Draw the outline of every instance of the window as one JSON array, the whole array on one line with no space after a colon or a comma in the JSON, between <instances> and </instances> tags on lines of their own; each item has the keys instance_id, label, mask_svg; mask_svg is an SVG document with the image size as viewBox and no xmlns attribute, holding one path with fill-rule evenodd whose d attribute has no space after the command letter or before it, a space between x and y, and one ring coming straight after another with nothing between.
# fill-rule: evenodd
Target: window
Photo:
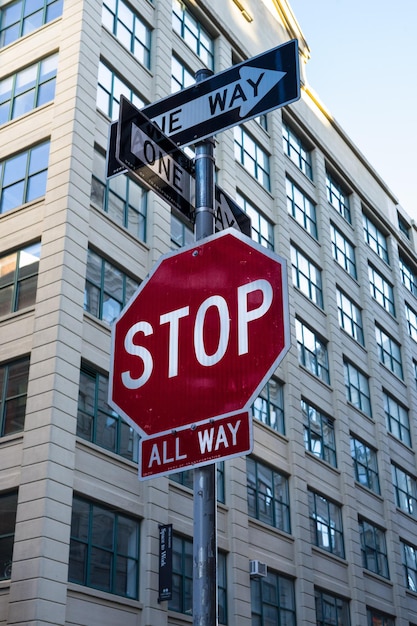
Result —
<instances>
[{"instance_id":1,"label":"window","mask_svg":"<svg viewBox=\"0 0 417 626\"><path fill-rule=\"evenodd\" d=\"M139 522L133 518L109 507L74 496L73 501L71 530L69 566L69 581L79 584L134 599L138 599L139 547Z\"/></svg>"},{"instance_id":2,"label":"window","mask_svg":"<svg viewBox=\"0 0 417 626\"><path fill-rule=\"evenodd\" d=\"M354 472L356 481L363 486L380 495L380 489L376 450L372 448L354 436L351 436L350 442L351 454L353 461Z\"/></svg>"},{"instance_id":3,"label":"window","mask_svg":"<svg viewBox=\"0 0 417 626\"><path fill-rule=\"evenodd\" d=\"M267 191L270 191L270 175L269 156L242 126L234 126L234 136L235 158Z\"/></svg>"},{"instance_id":4,"label":"window","mask_svg":"<svg viewBox=\"0 0 417 626\"><path fill-rule=\"evenodd\" d=\"M367 626L395 626L395 619L383 613L367 608Z\"/></svg>"},{"instance_id":5,"label":"window","mask_svg":"<svg viewBox=\"0 0 417 626\"><path fill-rule=\"evenodd\" d=\"M388 563L386 543L384 530L363 519L359 519L359 528L361 543L362 563L364 568L388 579L389 577Z\"/></svg>"},{"instance_id":6,"label":"window","mask_svg":"<svg viewBox=\"0 0 417 626\"><path fill-rule=\"evenodd\" d=\"M349 602L343 598L315 588L316 626L350 626Z\"/></svg>"},{"instance_id":7,"label":"window","mask_svg":"<svg viewBox=\"0 0 417 626\"><path fill-rule=\"evenodd\" d=\"M27 391L29 371L29 356L6 363L0 364L0 436L4 436L23 431L25 418Z\"/></svg>"},{"instance_id":8,"label":"window","mask_svg":"<svg viewBox=\"0 0 417 626\"><path fill-rule=\"evenodd\" d=\"M80 372L78 408L77 419L77 435L115 453L132 460L137 461L138 445L138 436L127 423L118 416L107 404L108 392L108 377L84 365Z\"/></svg>"},{"instance_id":9,"label":"window","mask_svg":"<svg viewBox=\"0 0 417 626\"><path fill-rule=\"evenodd\" d=\"M23 204L42 197L46 193L47 172L49 156L49 141L47 141L0 162L0 214L3 214Z\"/></svg>"},{"instance_id":10,"label":"window","mask_svg":"<svg viewBox=\"0 0 417 626\"><path fill-rule=\"evenodd\" d=\"M294 581L273 571L268 569L267 577L259 579L251 579L251 604L252 622L253 626L270 626L279 624L283 626L296 626L296 609L295 600Z\"/></svg>"},{"instance_id":11,"label":"window","mask_svg":"<svg viewBox=\"0 0 417 626\"><path fill-rule=\"evenodd\" d=\"M313 544L343 559L345 555L344 550L341 507L318 493L308 490L311 539Z\"/></svg>"},{"instance_id":12,"label":"window","mask_svg":"<svg viewBox=\"0 0 417 626\"><path fill-rule=\"evenodd\" d=\"M393 482L396 506L407 513L417 518L417 482L416 478L412 476L393 463L391 464L392 471L392 478Z\"/></svg>"},{"instance_id":13,"label":"window","mask_svg":"<svg viewBox=\"0 0 417 626\"><path fill-rule=\"evenodd\" d=\"M337 289L337 299L339 324L342 329L359 343L363 346L364 344L364 340L361 309L343 292L339 289Z\"/></svg>"},{"instance_id":14,"label":"window","mask_svg":"<svg viewBox=\"0 0 417 626\"><path fill-rule=\"evenodd\" d=\"M378 256L382 259L389 265L389 258L387 244L387 238L382 232L364 212L363 215L363 219L364 237L365 241Z\"/></svg>"},{"instance_id":15,"label":"window","mask_svg":"<svg viewBox=\"0 0 417 626\"><path fill-rule=\"evenodd\" d=\"M324 382L330 384L328 357L327 348L326 344L317 336L315 332L310 329L303 323L296 318L296 332L298 348L298 357L299 363Z\"/></svg>"},{"instance_id":16,"label":"window","mask_svg":"<svg viewBox=\"0 0 417 626\"><path fill-rule=\"evenodd\" d=\"M311 235L317 240L317 230L316 207L307 197L291 180L287 178L286 181L287 207L288 213Z\"/></svg>"},{"instance_id":17,"label":"window","mask_svg":"<svg viewBox=\"0 0 417 626\"><path fill-rule=\"evenodd\" d=\"M143 107L145 103L123 80L100 60L99 66L98 81L97 98L96 105L102 112L113 120L117 120L119 115L120 95L124 95L139 109Z\"/></svg>"},{"instance_id":18,"label":"window","mask_svg":"<svg viewBox=\"0 0 417 626\"><path fill-rule=\"evenodd\" d=\"M403 372L400 345L391 337L378 326L375 325L376 340L379 350L379 357L381 362L400 378L403 379Z\"/></svg>"},{"instance_id":19,"label":"window","mask_svg":"<svg viewBox=\"0 0 417 626\"><path fill-rule=\"evenodd\" d=\"M417 549L413 546L401 540L403 564L404 568L406 587L413 592L417 592Z\"/></svg>"},{"instance_id":20,"label":"window","mask_svg":"<svg viewBox=\"0 0 417 626\"><path fill-rule=\"evenodd\" d=\"M213 39L183 3L179 0L173 0L172 17L172 24L173 28L191 49L202 61L209 69L214 70L214 43Z\"/></svg>"},{"instance_id":21,"label":"window","mask_svg":"<svg viewBox=\"0 0 417 626\"><path fill-rule=\"evenodd\" d=\"M225 504L225 486L224 465L224 461L220 461L216 463L216 487L217 501ZM169 475L169 479L190 489L193 489L194 483L194 470L190 469L174 473Z\"/></svg>"},{"instance_id":22,"label":"window","mask_svg":"<svg viewBox=\"0 0 417 626\"><path fill-rule=\"evenodd\" d=\"M5 123L38 107L54 99L57 69L58 55L54 54L20 71L16 74L0 80L0 125Z\"/></svg>"},{"instance_id":23,"label":"window","mask_svg":"<svg viewBox=\"0 0 417 626\"><path fill-rule=\"evenodd\" d=\"M317 457L325 461L336 468L336 452L334 426L334 421L321 412L314 406L301 399L301 409L303 414L304 424L304 439L305 449Z\"/></svg>"},{"instance_id":24,"label":"window","mask_svg":"<svg viewBox=\"0 0 417 626\"><path fill-rule=\"evenodd\" d=\"M254 205L242 195L238 191L236 194L236 201L245 213L250 217L252 230L251 235L253 240L256 241L265 247L274 250L274 228L272 223L264 217Z\"/></svg>"},{"instance_id":25,"label":"window","mask_svg":"<svg viewBox=\"0 0 417 626\"><path fill-rule=\"evenodd\" d=\"M405 310L407 322L408 333L413 340L417 342L417 314L412 308L405 304Z\"/></svg>"},{"instance_id":26,"label":"window","mask_svg":"<svg viewBox=\"0 0 417 626\"><path fill-rule=\"evenodd\" d=\"M347 401L370 417L372 416L371 408L369 384L368 377L347 360L344 360L344 372L346 396Z\"/></svg>"},{"instance_id":27,"label":"window","mask_svg":"<svg viewBox=\"0 0 417 626\"><path fill-rule=\"evenodd\" d=\"M130 8L126 3L121 0L104 0L102 10L102 22L119 41L123 46L133 54L138 61L148 68L150 67L150 56L151 32L149 28L140 18L137 13Z\"/></svg>"},{"instance_id":28,"label":"window","mask_svg":"<svg viewBox=\"0 0 417 626\"><path fill-rule=\"evenodd\" d=\"M386 310L394 316L395 316L394 294L392 285L382 277L382 275L370 265L368 267L368 273L370 284L370 292L372 297Z\"/></svg>"},{"instance_id":29,"label":"window","mask_svg":"<svg viewBox=\"0 0 417 626\"><path fill-rule=\"evenodd\" d=\"M347 190L339 183L335 179L330 173L326 172L327 200L344 218L347 222L351 223L351 218L348 193Z\"/></svg>"},{"instance_id":30,"label":"window","mask_svg":"<svg viewBox=\"0 0 417 626\"><path fill-rule=\"evenodd\" d=\"M292 277L293 285L297 287L301 292L318 306L323 309L323 297L322 288L321 271L319 267L305 256L299 249L291 245Z\"/></svg>"},{"instance_id":31,"label":"window","mask_svg":"<svg viewBox=\"0 0 417 626\"><path fill-rule=\"evenodd\" d=\"M399 214L398 215L398 223L399 229L407 238L408 240L410 237L410 227L409 225L403 217Z\"/></svg>"},{"instance_id":32,"label":"window","mask_svg":"<svg viewBox=\"0 0 417 626\"><path fill-rule=\"evenodd\" d=\"M396 401L391 395L384 391L383 393L384 407L386 418L387 427L388 431L405 444L411 446L410 428L408 410Z\"/></svg>"},{"instance_id":33,"label":"window","mask_svg":"<svg viewBox=\"0 0 417 626\"><path fill-rule=\"evenodd\" d=\"M280 473L248 456L246 460L247 472L247 482L248 514L252 517L281 530L288 533L290 532L290 518L289 497L288 478Z\"/></svg>"},{"instance_id":34,"label":"window","mask_svg":"<svg viewBox=\"0 0 417 626\"><path fill-rule=\"evenodd\" d=\"M171 213L171 242L175 248L184 246L190 244L194 243L194 232L191 226L186 225L184 222Z\"/></svg>"},{"instance_id":35,"label":"window","mask_svg":"<svg viewBox=\"0 0 417 626\"><path fill-rule=\"evenodd\" d=\"M264 387L255 401L253 405L253 413L254 417L274 430L285 435L284 416L284 403L283 384L274 378L271 378Z\"/></svg>"},{"instance_id":36,"label":"window","mask_svg":"<svg viewBox=\"0 0 417 626\"><path fill-rule=\"evenodd\" d=\"M417 296L417 273L413 267L400 256L399 261L401 275L401 279L405 287L415 296Z\"/></svg>"},{"instance_id":37,"label":"window","mask_svg":"<svg viewBox=\"0 0 417 626\"><path fill-rule=\"evenodd\" d=\"M297 134L284 122L283 125L283 146L284 152L307 177L311 180L313 179L312 173L311 152Z\"/></svg>"},{"instance_id":38,"label":"window","mask_svg":"<svg viewBox=\"0 0 417 626\"><path fill-rule=\"evenodd\" d=\"M125 174L120 174L106 181L105 174L105 156L95 149L94 156L90 201L110 216L116 223L125 228L135 237L146 242L147 195L147 191L142 186Z\"/></svg>"},{"instance_id":39,"label":"window","mask_svg":"<svg viewBox=\"0 0 417 626\"><path fill-rule=\"evenodd\" d=\"M173 551L172 598L168 604L169 610L178 612L192 616L193 594L193 540L174 534L172 538L172 547ZM223 552L218 552L217 557L217 570L218 620L220 624L227 624L227 602L226 569L226 556Z\"/></svg>"},{"instance_id":40,"label":"window","mask_svg":"<svg viewBox=\"0 0 417 626\"><path fill-rule=\"evenodd\" d=\"M356 279L357 277L355 255L355 251L353 245L333 226L331 226L331 231L332 249L333 257L336 261L352 278Z\"/></svg>"},{"instance_id":41,"label":"window","mask_svg":"<svg viewBox=\"0 0 417 626\"><path fill-rule=\"evenodd\" d=\"M0 316L15 312L35 304L39 263L41 247L41 243L36 243L15 252L0 256Z\"/></svg>"},{"instance_id":42,"label":"window","mask_svg":"<svg viewBox=\"0 0 417 626\"><path fill-rule=\"evenodd\" d=\"M38 0L34 2L33 0L18 0L5 6L0 11L0 47L7 45L47 23L61 16L62 12L63 0Z\"/></svg>"},{"instance_id":43,"label":"window","mask_svg":"<svg viewBox=\"0 0 417 626\"><path fill-rule=\"evenodd\" d=\"M12 560L16 518L17 502L17 492L0 493L0 580L6 580L11 578Z\"/></svg>"},{"instance_id":44,"label":"window","mask_svg":"<svg viewBox=\"0 0 417 626\"><path fill-rule=\"evenodd\" d=\"M86 284L85 289L84 309L99 319L112 323L138 287L138 283L124 273L119 269L90 249L88 252Z\"/></svg>"},{"instance_id":45,"label":"window","mask_svg":"<svg viewBox=\"0 0 417 626\"><path fill-rule=\"evenodd\" d=\"M173 93L180 90L190 86L195 83L195 77L176 56L173 56L171 60L171 92Z\"/></svg>"}]
</instances>

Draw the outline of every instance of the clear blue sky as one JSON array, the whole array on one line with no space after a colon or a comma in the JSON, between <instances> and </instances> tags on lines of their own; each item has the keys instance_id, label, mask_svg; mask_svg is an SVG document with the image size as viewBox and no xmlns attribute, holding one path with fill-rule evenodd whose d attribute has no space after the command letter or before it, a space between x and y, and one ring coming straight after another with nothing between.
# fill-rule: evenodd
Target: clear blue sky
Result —
<instances>
[{"instance_id":1,"label":"clear blue sky","mask_svg":"<svg viewBox=\"0 0 417 626\"><path fill-rule=\"evenodd\" d=\"M306 68L307 81L326 107L386 183L409 215L417 221L417 27L417 0L288 0L310 49L311 56Z\"/></svg>"}]
</instances>

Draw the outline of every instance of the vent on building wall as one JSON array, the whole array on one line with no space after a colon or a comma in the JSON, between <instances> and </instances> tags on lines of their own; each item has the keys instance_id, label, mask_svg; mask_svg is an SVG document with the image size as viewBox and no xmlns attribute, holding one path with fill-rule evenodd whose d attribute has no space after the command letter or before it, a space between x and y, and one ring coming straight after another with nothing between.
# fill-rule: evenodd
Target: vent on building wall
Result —
<instances>
[{"instance_id":1,"label":"vent on building wall","mask_svg":"<svg viewBox=\"0 0 417 626\"><path fill-rule=\"evenodd\" d=\"M261 578L267 576L267 564L263 563L258 560L250 560L250 577L253 578Z\"/></svg>"}]
</instances>

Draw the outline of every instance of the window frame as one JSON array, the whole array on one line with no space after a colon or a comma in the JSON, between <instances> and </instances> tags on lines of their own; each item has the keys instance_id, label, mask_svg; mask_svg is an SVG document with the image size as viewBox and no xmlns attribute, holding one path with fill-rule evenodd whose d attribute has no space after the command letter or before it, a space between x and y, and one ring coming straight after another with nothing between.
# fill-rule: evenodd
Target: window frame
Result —
<instances>
[{"instance_id":1,"label":"window frame","mask_svg":"<svg viewBox=\"0 0 417 626\"><path fill-rule=\"evenodd\" d=\"M335 420L319 410L318 408L303 398L301 400L301 411L304 418L304 441L305 449L316 457L326 462L333 467L337 467L336 442L334 426ZM315 415L315 420L312 419L311 415ZM320 444L317 450L317 444Z\"/></svg>"},{"instance_id":2,"label":"window frame","mask_svg":"<svg viewBox=\"0 0 417 626\"><path fill-rule=\"evenodd\" d=\"M392 395L385 390L383 390L384 411L385 411L387 430L395 437L411 448L411 433L409 417L409 410L396 400ZM393 409L395 409L395 413L394 415Z\"/></svg>"},{"instance_id":3,"label":"window frame","mask_svg":"<svg viewBox=\"0 0 417 626\"><path fill-rule=\"evenodd\" d=\"M172 28L181 38L186 44L200 59L210 70L214 71L214 39L207 30L189 9L186 5L178 0L173 0L172 5Z\"/></svg>"},{"instance_id":4,"label":"window frame","mask_svg":"<svg viewBox=\"0 0 417 626\"><path fill-rule=\"evenodd\" d=\"M48 176L49 154L50 143L49 139L32 146L20 152L6 158L0 162L0 216L27 203L38 200L45 196ZM3 202L8 202L8 196L13 189L15 190L11 195L14 201L4 209ZM20 202L15 202L16 191L18 190ZM11 179L8 170L10 167L13 171ZM35 189L39 186L39 192Z\"/></svg>"},{"instance_id":5,"label":"window frame","mask_svg":"<svg viewBox=\"0 0 417 626\"><path fill-rule=\"evenodd\" d=\"M268 249L274 250L274 224L263 215L243 194L236 190L236 202L251 219L251 237L252 239Z\"/></svg>"},{"instance_id":6,"label":"window frame","mask_svg":"<svg viewBox=\"0 0 417 626\"><path fill-rule=\"evenodd\" d=\"M74 494L73 501L70 541L70 551L68 580L74 583L120 596L136 600L139 596L140 540L140 521L132 515L103 503L99 502ZM118 548L124 536L118 531L123 521L130 524L136 535L134 542L136 546L135 554L125 553ZM104 529L103 521L97 522L99 516L114 520L111 535L108 531L100 544L95 536L98 528ZM98 560L95 560L94 554L101 555L102 561L101 572L107 574L106 565L108 569L108 581L107 585L95 583L91 580L96 570L99 574ZM133 565L133 577L130 581L126 580L126 586L135 591L122 591L116 587L122 578L119 567L126 560L125 572L127 580L132 571ZM82 571L80 576L74 576L74 568L77 564ZM74 517L77 504L80 508L79 518ZM77 549L82 554L78 561L74 556ZM75 535L75 526L80 527ZM83 515L85 528L83 529Z\"/></svg>"},{"instance_id":7,"label":"window frame","mask_svg":"<svg viewBox=\"0 0 417 626\"><path fill-rule=\"evenodd\" d=\"M0 24L2 21L2 14L6 9L10 9L15 5L21 4L20 18L9 25L5 28L2 24L0 31L0 48L4 47L40 28L44 25L62 16L63 0L43 0L43 6L30 13L26 11L26 5L29 5L30 0L17 0L0 8ZM9 29L13 26L17 27L18 34L12 39L5 41L5 36L6 28ZM33 26L33 16L38 13L42 13L41 22ZM26 19L30 29L25 29L26 23ZM54 8L59 10L54 12Z\"/></svg>"},{"instance_id":8,"label":"window frame","mask_svg":"<svg viewBox=\"0 0 417 626\"><path fill-rule=\"evenodd\" d=\"M341 183L326 169L326 185L327 199L329 203L349 224L352 224L349 196L350 195L345 186Z\"/></svg>"},{"instance_id":9,"label":"window frame","mask_svg":"<svg viewBox=\"0 0 417 626\"><path fill-rule=\"evenodd\" d=\"M286 533L291 534L289 487L289 480L287 476L270 466L260 462L255 457L246 456L247 493L248 515L252 518L264 523Z\"/></svg>"},{"instance_id":10,"label":"window frame","mask_svg":"<svg viewBox=\"0 0 417 626\"><path fill-rule=\"evenodd\" d=\"M94 249L88 248L87 266L84 296L84 310L98 319L111 324L116 318L139 286L138 282ZM121 296L118 298L106 285L111 283L111 279L107 282L109 271L118 273L120 278ZM118 309L110 319L105 312L105 306L109 303L114 303ZM92 265L90 259L97 258L97 269ZM100 274L98 282L94 277L96 270ZM92 310L94 303L98 314ZM89 304L90 299L93 305Z\"/></svg>"},{"instance_id":11,"label":"window frame","mask_svg":"<svg viewBox=\"0 0 417 626\"><path fill-rule=\"evenodd\" d=\"M370 394L369 377L353 364L348 359L344 358L344 376L346 395L347 401L354 407L370 417L372 417L371 399ZM353 384L353 378L356 377L356 385ZM353 399L357 395L357 402ZM355 393L351 392L355 389Z\"/></svg>"},{"instance_id":12,"label":"window frame","mask_svg":"<svg viewBox=\"0 0 417 626\"><path fill-rule=\"evenodd\" d=\"M95 149L91 182L90 202L93 206L97 206L117 224L124 228L138 240L146 242L147 232L147 215L148 191L138 182L125 173L121 173L111 178L105 178L105 157L99 150ZM140 196L140 206L138 209L129 199L136 196ZM119 219L115 219L115 211L112 207L114 203ZM131 214L136 219L130 220Z\"/></svg>"},{"instance_id":13,"label":"window frame","mask_svg":"<svg viewBox=\"0 0 417 626\"><path fill-rule=\"evenodd\" d=\"M367 244L386 264L390 265L387 241L387 237L368 215L364 212L362 213L363 219L363 223L364 239Z\"/></svg>"},{"instance_id":14,"label":"window frame","mask_svg":"<svg viewBox=\"0 0 417 626\"><path fill-rule=\"evenodd\" d=\"M251 578L250 582L251 586L251 614L252 622L261 626L271 623L270 618L271 614L275 616L274 623L289 626L296 626L296 608L294 580L288 576L279 573L268 568L267 576L257 579Z\"/></svg>"},{"instance_id":15,"label":"window frame","mask_svg":"<svg viewBox=\"0 0 417 626\"><path fill-rule=\"evenodd\" d=\"M260 392L253 404L253 418L264 424L276 432L285 435L285 422L284 399L284 384L273 376L266 384ZM276 394L272 394L271 387L276 385Z\"/></svg>"},{"instance_id":16,"label":"window frame","mask_svg":"<svg viewBox=\"0 0 417 626\"><path fill-rule=\"evenodd\" d=\"M298 168L302 173L306 175L309 180L313 181L311 150L307 148L305 143L296 132L292 129L290 125L283 121L282 128L283 149L285 154Z\"/></svg>"},{"instance_id":17,"label":"window frame","mask_svg":"<svg viewBox=\"0 0 417 626\"><path fill-rule=\"evenodd\" d=\"M349 276L351 276L356 282L357 278L356 258L355 249L353 245L334 224L331 224L331 233L332 251L333 257L337 264L345 270Z\"/></svg>"},{"instance_id":18,"label":"window frame","mask_svg":"<svg viewBox=\"0 0 417 626\"><path fill-rule=\"evenodd\" d=\"M311 260L296 246L291 244L292 281L294 286L301 291L304 295L321 309L324 309L322 278L322 271L317 264Z\"/></svg>"},{"instance_id":19,"label":"window frame","mask_svg":"<svg viewBox=\"0 0 417 626\"><path fill-rule=\"evenodd\" d=\"M328 355L327 343L320 338L318 334L298 318L295 319L298 354L298 361L305 369L328 385L330 385L330 369ZM306 346L309 344L314 344L314 350ZM320 352L322 356L320 359Z\"/></svg>"},{"instance_id":20,"label":"window frame","mask_svg":"<svg viewBox=\"0 0 417 626\"><path fill-rule=\"evenodd\" d=\"M120 98L122 94L128 98L136 108L140 109L145 106L145 102L134 89L123 80L122 77L109 66L104 59L100 58L98 70L96 100L96 107L105 115L112 120L117 120L119 116ZM105 108L101 105L104 97L108 103Z\"/></svg>"},{"instance_id":21,"label":"window frame","mask_svg":"<svg viewBox=\"0 0 417 626\"><path fill-rule=\"evenodd\" d=\"M0 581L8 580L11 578L16 519L18 499L18 490L0 492L0 513L2 520L2 531L0 535L0 555L2 559L0 562Z\"/></svg>"},{"instance_id":22,"label":"window frame","mask_svg":"<svg viewBox=\"0 0 417 626\"><path fill-rule=\"evenodd\" d=\"M315 599L316 621L316 626L334 626L338 625L349 626L351 625L350 617L349 600L337 595L321 589L315 588Z\"/></svg>"},{"instance_id":23,"label":"window frame","mask_svg":"<svg viewBox=\"0 0 417 626\"><path fill-rule=\"evenodd\" d=\"M400 538L400 543L402 547L402 563L404 568L405 580L405 584L407 589L415 593L417 592L417 548Z\"/></svg>"},{"instance_id":24,"label":"window frame","mask_svg":"<svg viewBox=\"0 0 417 626\"><path fill-rule=\"evenodd\" d=\"M104 0L102 7L102 23L120 43L123 47L127 49L135 58L139 62L148 69L150 69L151 51L151 42L152 32L150 27L141 17L141 16L122 0L114 0L115 11L109 6L107 0ZM129 13L132 19L130 27L121 19L121 13ZM121 34L124 28L125 33L129 33L130 42L128 46L125 39ZM143 27L145 35L145 42L137 33ZM142 52L137 54L137 47ZM122 5L122 10L119 9Z\"/></svg>"},{"instance_id":25,"label":"window frame","mask_svg":"<svg viewBox=\"0 0 417 626\"><path fill-rule=\"evenodd\" d=\"M271 192L270 156L255 138L241 125L234 126L234 149L235 159L245 170L250 175L267 191ZM251 163L253 167L249 167Z\"/></svg>"},{"instance_id":26,"label":"window frame","mask_svg":"<svg viewBox=\"0 0 417 626\"><path fill-rule=\"evenodd\" d=\"M362 440L351 433L350 438L350 446L355 478L357 483L379 495L381 495L377 457L377 451Z\"/></svg>"},{"instance_id":27,"label":"window frame","mask_svg":"<svg viewBox=\"0 0 417 626\"><path fill-rule=\"evenodd\" d=\"M378 348L380 362L386 367L395 375L402 380L404 379L401 351L401 345L388 334L382 327L375 323L375 331L376 341Z\"/></svg>"},{"instance_id":28,"label":"window frame","mask_svg":"<svg viewBox=\"0 0 417 626\"><path fill-rule=\"evenodd\" d=\"M342 507L338 504L319 493L308 488L309 512L311 541L313 545L331 554L340 558L345 559L345 554L342 515Z\"/></svg>"},{"instance_id":29,"label":"window frame","mask_svg":"<svg viewBox=\"0 0 417 626\"><path fill-rule=\"evenodd\" d=\"M30 356L23 356L0 364L0 438L17 433L23 432L24 428L30 363ZM15 406L15 414L10 410L10 406ZM13 370L17 371L18 377L16 381Z\"/></svg>"},{"instance_id":30,"label":"window frame","mask_svg":"<svg viewBox=\"0 0 417 626\"><path fill-rule=\"evenodd\" d=\"M386 531L378 526L359 516L358 521L361 547L362 561L363 568L376 574L386 579L390 580L386 537ZM371 532L372 542L366 540L367 531ZM375 565L376 566L372 566L371 556Z\"/></svg>"},{"instance_id":31,"label":"window frame","mask_svg":"<svg viewBox=\"0 0 417 626\"><path fill-rule=\"evenodd\" d=\"M315 239L318 240L317 217L316 206L298 185L296 185L288 176L286 179L286 193L287 211L300 226Z\"/></svg>"},{"instance_id":32,"label":"window frame","mask_svg":"<svg viewBox=\"0 0 417 626\"><path fill-rule=\"evenodd\" d=\"M45 105L54 100L56 79L57 75L58 53L53 53L21 69L17 72L13 74L0 79L0 94L2 93L1 84L7 81L11 81L10 91L6 92L10 94L8 98L3 97L0 101L0 109L5 110L7 102L9 103L7 115L3 122L0 118L0 126L29 113L41 106ZM36 76L27 82L19 85L19 79L32 70L35 70ZM42 95L44 85L53 84L53 89L47 100L43 100ZM54 60L56 65L53 70L42 75L42 69L45 64ZM22 97L24 101L23 110L18 109L16 113L15 107ZM31 97L32 102L31 106L27 99Z\"/></svg>"},{"instance_id":33,"label":"window frame","mask_svg":"<svg viewBox=\"0 0 417 626\"><path fill-rule=\"evenodd\" d=\"M391 462L392 478L396 506L403 511L415 518L417 518L417 479L413 476L401 468L396 463Z\"/></svg>"},{"instance_id":34,"label":"window frame","mask_svg":"<svg viewBox=\"0 0 417 626\"><path fill-rule=\"evenodd\" d=\"M388 282L372 264L368 263L368 273L371 297L395 318L396 313L395 308L394 292L392 284Z\"/></svg>"},{"instance_id":35,"label":"window frame","mask_svg":"<svg viewBox=\"0 0 417 626\"><path fill-rule=\"evenodd\" d=\"M365 345L362 317L362 311L348 295L336 285L336 292L338 311L339 326L343 330L359 344L364 347Z\"/></svg>"}]
</instances>

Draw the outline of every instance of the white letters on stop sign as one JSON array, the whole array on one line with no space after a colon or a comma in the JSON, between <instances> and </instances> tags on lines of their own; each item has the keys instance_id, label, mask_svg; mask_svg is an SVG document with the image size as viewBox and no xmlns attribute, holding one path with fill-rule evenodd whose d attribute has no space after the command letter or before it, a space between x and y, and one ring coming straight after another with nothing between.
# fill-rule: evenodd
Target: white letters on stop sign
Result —
<instances>
[{"instance_id":1,"label":"white letters on stop sign","mask_svg":"<svg viewBox=\"0 0 417 626\"><path fill-rule=\"evenodd\" d=\"M229 344L230 332L230 316L229 307L225 298L220 295L213 295L204 300L199 307L196 314L193 337L195 357L202 366L209 367L219 363L226 353ZM259 279L238 287L236 295L237 299L238 357L249 352L249 323L263 317L271 306L273 298L273 290L271 284L265 279ZM137 389L146 384L152 374L154 363L151 352L146 348L133 342L135 337L138 333L148 336L154 334L154 329L148 321L139 321L131 326L127 332L124 341L124 347L127 353L142 360L143 372L139 377L133 378L130 371L121 372L121 376L124 386L129 389ZM181 308L162 314L159 321L160 325L169 324L168 355L168 367L167 378L178 376L180 320L190 314L189 305ZM204 342L204 326L207 312L211 308L215 308L219 317L220 329L217 348L213 354L208 354ZM259 290L262 294L262 302L257 308L248 309L248 295Z\"/></svg>"}]
</instances>

